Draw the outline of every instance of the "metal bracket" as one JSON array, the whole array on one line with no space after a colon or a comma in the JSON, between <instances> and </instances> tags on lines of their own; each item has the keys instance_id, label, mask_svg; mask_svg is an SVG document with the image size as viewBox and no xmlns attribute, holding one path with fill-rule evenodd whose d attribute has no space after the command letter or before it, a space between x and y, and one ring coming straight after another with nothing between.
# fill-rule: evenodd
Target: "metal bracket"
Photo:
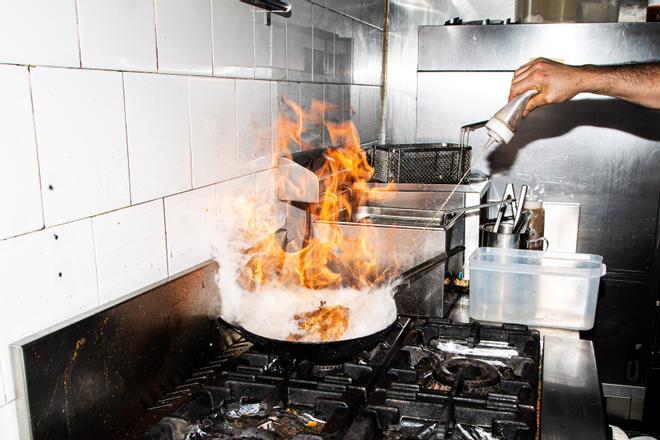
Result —
<instances>
[{"instance_id":1,"label":"metal bracket","mask_svg":"<svg viewBox=\"0 0 660 440\"><path fill-rule=\"evenodd\" d=\"M270 13L274 13L281 16L289 18L292 14L292 5L288 2L277 0L238 0L244 3L263 9L264 9L268 12L267 17L267 21L266 25L270 25Z\"/></svg>"}]
</instances>

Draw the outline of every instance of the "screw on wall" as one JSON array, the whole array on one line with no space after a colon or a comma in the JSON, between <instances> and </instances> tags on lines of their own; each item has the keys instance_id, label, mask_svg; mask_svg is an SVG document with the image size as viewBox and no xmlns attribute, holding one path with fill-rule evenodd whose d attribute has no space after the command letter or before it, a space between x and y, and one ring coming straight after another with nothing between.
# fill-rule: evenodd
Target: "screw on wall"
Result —
<instances>
[{"instance_id":1,"label":"screw on wall","mask_svg":"<svg viewBox=\"0 0 660 440\"><path fill-rule=\"evenodd\" d=\"M55 190L54 189L54 187L51 183L49 186L48 184L48 189L51 191Z\"/></svg>"}]
</instances>

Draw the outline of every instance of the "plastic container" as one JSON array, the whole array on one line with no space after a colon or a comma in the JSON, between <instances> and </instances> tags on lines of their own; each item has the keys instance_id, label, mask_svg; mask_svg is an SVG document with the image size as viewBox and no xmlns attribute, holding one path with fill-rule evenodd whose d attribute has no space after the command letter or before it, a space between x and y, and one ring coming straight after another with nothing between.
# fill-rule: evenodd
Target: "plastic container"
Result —
<instances>
[{"instance_id":1,"label":"plastic container","mask_svg":"<svg viewBox=\"0 0 660 440\"><path fill-rule=\"evenodd\" d=\"M593 328L600 277L607 271L600 255L559 253L513 249L488 248L477 248L469 260L470 280L470 317L480 321L523 324L535 327L547 327L578 330L587 330Z\"/></svg>"}]
</instances>

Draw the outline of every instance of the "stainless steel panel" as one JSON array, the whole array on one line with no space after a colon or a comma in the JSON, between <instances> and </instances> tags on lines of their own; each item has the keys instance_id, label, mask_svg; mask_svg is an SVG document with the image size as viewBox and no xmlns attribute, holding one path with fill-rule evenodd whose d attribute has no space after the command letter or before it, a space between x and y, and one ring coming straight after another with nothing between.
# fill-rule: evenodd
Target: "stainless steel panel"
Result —
<instances>
[{"instance_id":1,"label":"stainless steel panel","mask_svg":"<svg viewBox=\"0 0 660 440\"><path fill-rule=\"evenodd\" d=\"M340 9L343 5L343 10L342 12L351 17L358 19L360 18L361 10L361 0L324 0L326 4L331 2L333 3L336 1Z\"/></svg>"},{"instance_id":2,"label":"stainless steel panel","mask_svg":"<svg viewBox=\"0 0 660 440\"><path fill-rule=\"evenodd\" d=\"M295 81L298 80L311 80L312 76L313 42L312 19L312 4L305 0L291 0L292 8L292 16L287 19L287 51L286 55L287 71L287 79Z\"/></svg>"},{"instance_id":3,"label":"stainless steel panel","mask_svg":"<svg viewBox=\"0 0 660 440\"><path fill-rule=\"evenodd\" d=\"M536 24L508 26L482 26L478 25L421 27L419 31L419 71L465 71L470 70L493 71L514 70L529 60L540 56L560 60L569 64L608 64L660 60L660 27L653 23L624 23L576 24L566 23L562 24Z\"/></svg>"},{"instance_id":4,"label":"stainless steel panel","mask_svg":"<svg viewBox=\"0 0 660 440\"><path fill-rule=\"evenodd\" d=\"M335 51L335 23L337 15L328 9L314 5L312 9L313 19L313 58L312 75L313 81L320 82L325 82L334 77Z\"/></svg>"},{"instance_id":5,"label":"stainless steel panel","mask_svg":"<svg viewBox=\"0 0 660 440\"><path fill-rule=\"evenodd\" d=\"M238 154L238 164L239 174L247 174L266 169L272 167L271 138L271 96L270 83L266 81L246 80L236 80L236 119Z\"/></svg>"},{"instance_id":6,"label":"stainless steel panel","mask_svg":"<svg viewBox=\"0 0 660 440\"><path fill-rule=\"evenodd\" d=\"M310 170L285 157L278 157L278 172L277 187L278 199L282 201L292 201L308 203L318 203L320 194L320 182L317 176Z\"/></svg>"},{"instance_id":7,"label":"stainless steel panel","mask_svg":"<svg viewBox=\"0 0 660 440\"><path fill-rule=\"evenodd\" d=\"M652 258L658 200L660 195L660 136L659 111L647 109L620 101L584 94L567 103L540 108L523 121L511 143L494 148L482 155L481 146L486 137L483 129L471 135L475 167L491 174L494 188L502 188L509 180L517 186L526 182L542 199L554 202L581 203L577 251L602 255L609 268L648 272ZM421 72L419 76L418 141L452 141L458 136L456 128L475 121L485 119L506 102L511 74L502 72Z\"/></svg>"},{"instance_id":8,"label":"stainless steel panel","mask_svg":"<svg viewBox=\"0 0 660 440\"><path fill-rule=\"evenodd\" d=\"M330 222L314 221L312 227L312 234L316 236L323 236L332 227L339 227L344 237L353 239L359 237L366 238L379 259L378 264L396 273L400 273L422 263L427 260L463 244L463 216L458 216L443 227L429 228L373 224L364 224L353 222Z\"/></svg>"},{"instance_id":9,"label":"stainless steel panel","mask_svg":"<svg viewBox=\"0 0 660 440\"><path fill-rule=\"evenodd\" d=\"M362 84L369 84L370 80L369 63L369 32L371 28L367 25L358 21L353 21L353 58L352 62L353 74L352 78L353 83Z\"/></svg>"},{"instance_id":10,"label":"stainless steel panel","mask_svg":"<svg viewBox=\"0 0 660 440\"><path fill-rule=\"evenodd\" d=\"M363 21L379 28L382 30L384 25L385 0L362 0L361 6L360 19Z\"/></svg>"},{"instance_id":11,"label":"stainless steel panel","mask_svg":"<svg viewBox=\"0 0 660 440\"><path fill-rule=\"evenodd\" d=\"M135 293L129 299L123 298L13 344L11 348L18 390L17 399L21 438L49 439L82 438L108 439L121 437L135 419L165 394L183 382L185 375L207 359L222 352L233 337L219 326L217 320L221 309L219 293L214 278L217 271L217 263L194 267L190 272ZM153 411L155 421L163 412Z\"/></svg>"},{"instance_id":12,"label":"stainless steel panel","mask_svg":"<svg viewBox=\"0 0 660 440\"><path fill-rule=\"evenodd\" d=\"M377 85L381 84L382 76L383 48L383 31L369 27L368 30L367 42L368 58L368 74L366 79L368 84Z\"/></svg>"},{"instance_id":13,"label":"stainless steel panel","mask_svg":"<svg viewBox=\"0 0 660 440\"><path fill-rule=\"evenodd\" d=\"M348 85L341 85L342 95L342 105L341 120L346 121L350 120L353 112L352 109L351 94L351 90L352 86Z\"/></svg>"},{"instance_id":14,"label":"stainless steel panel","mask_svg":"<svg viewBox=\"0 0 660 440\"><path fill-rule=\"evenodd\" d=\"M212 0L212 27L213 31L214 75L225 76L232 76L250 78L254 77L255 57L254 7L237 1Z\"/></svg>"},{"instance_id":15,"label":"stainless steel panel","mask_svg":"<svg viewBox=\"0 0 660 440\"><path fill-rule=\"evenodd\" d=\"M575 338L551 336L544 336L540 433L543 440L576 439L608 439L607 427L592 342Z\"/></svg>"},{"instance_id":16,"label":"stainless steel panel","mask_svg":"<svg viewBox=\"0 0 660 440\"><path fill-rule=\"evenodd\" d=\"M324 84L324 98L325 102L331 104L333 107L324 113L324 120L336 123L344 121L346 112L343 99L342 85L338 84ZM331 141L330 137L326 135L324 139L324 145L327 146L331 145Z\"/></svg>"},{"instance_id":17,"label":"stainless steel panel","mask_svg":"<svg viewBox=\"0 0 660 440\"><path fill-rule=\"evenodd\" d=\"M641 421L643 413L644 403L646 392L646 388L638 386L616 384L606 383L602 384L603 393L607 400L607 412L609 416L615 416L627 420Z\"/></svg>"},{"instance_id":18,"label":"stainless steel panel","mask_svg":"<svg viewBox=\"0 0 660 440\"><path fill-rule=\"evenodd\" d=\"M349 107L350 105L349 114L350 118L357 129L359 127L360 111L359 107L360 103L359 101L360 97L360 86L356 85L348 85ZM344 95L345 98L347 96L346 93ZM346 88L343 89L346 92Z\"/></svg>"},{"instance_id":19,"label":"stainless steel panel","mask_svg":"<svg viewBox=\"0 0 660 440\"><path fill-rule=\"evenodd\" d=\"M515 4L514 0L492 0L479 2L467 0L390 0L390 31L388 49L387 120L387 143L409 143L415 141L418 43L418 27L424 25L442 25L445 21L455 17L461 17L466 21L486 18L503 19L514 17Z\"/></svg>"},{"instance_id":20,"label":"stainless steel panel","mask_svg":"<svg viewBox=\"0 0 660 440\"><path fill-rule=\"evenodd\" d=\"M486 201L490 187L490 181L486 180L481 182L458 186L442 184L438 185L422 184L369 184L376 190L367 194L365 204L372 206L379 206L438 210L444 204L444 209L450 209L476 205ZM465 256L469 257L479 246L479 226L482 220L479 212L465 213L465 232L464 236ZM455 191L450 200L445 202L455 187ZM468 280L470 271L466 270L464 275Z\"/></svg>"},{"instance_id":21,"label":"stainless steel panel","mask_svg":"<svg viewBox=\"0 0 660 440\"><path fill-rule=\"evenodd\" d=\"M374 97L378 89L374 87L366 86L359 86L358 126L357 126L360 137L360 143L366 143L371 142L376 140L377 130L377 125L379 121L376 120L376 116L374 104Z\"/></svg>"},{"instance_id":22,"label":"stainless steel panel","mask_svg":"<svg viewBox=\"0 0 660 440\"><path fill-rule=\"evenodd\" d=\"M272 79L274 80L285 79L286 75L286 18L275 14L270 14L270 25L267 24L267 11L257 8L254 13L255 39L255 77L261 79Z\"/></svg>"}]
</instances>

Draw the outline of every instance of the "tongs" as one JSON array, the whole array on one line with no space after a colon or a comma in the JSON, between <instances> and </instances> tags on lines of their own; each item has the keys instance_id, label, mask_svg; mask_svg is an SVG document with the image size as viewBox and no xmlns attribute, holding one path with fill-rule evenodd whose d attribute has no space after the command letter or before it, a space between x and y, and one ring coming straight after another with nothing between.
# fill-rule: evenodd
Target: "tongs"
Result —
<instances>
[{"instance_id":1,"label":"tongs","mask_svg":"<svg viewBox=\"0 0 660 440\"><path fill-rule=\"evenodd\" d=\"M508 199L504 200L485 203L471 206L452 209L443 211L443 216L453 215L464 212L468 212L483 208L486 208L496 206L500 206L504 204L508 204L517 201L514 197L513 199Z\"/></svg>"},{"instance_id":2,"label":"tongs","mask_svg":"<svg viewBox=\"0 0 660 440\"><path fill-rule=\"evenodd\" d=\"M517 231L520 222L524 204L524 201L527 193L528 185L521 185L520 196L518 200L522 201L519 206L516 202L515 191L512 183L508 183L505 188L502 201L498 203L504 204L499 210L493 230L494 232L498 233L501 225L502 220L508 204L510 204L513 216L513 226L512 231Z\"/></svg>"}]
</instances>

